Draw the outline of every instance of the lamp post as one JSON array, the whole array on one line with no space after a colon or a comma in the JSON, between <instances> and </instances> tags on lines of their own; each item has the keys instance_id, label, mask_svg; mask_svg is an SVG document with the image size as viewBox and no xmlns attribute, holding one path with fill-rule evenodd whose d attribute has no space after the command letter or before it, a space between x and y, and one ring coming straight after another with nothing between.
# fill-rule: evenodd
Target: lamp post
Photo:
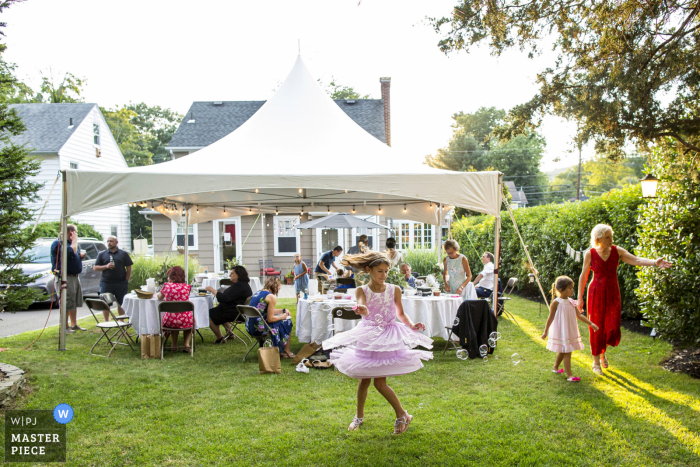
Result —
<instances>
[{"instance_id":1,"label":"lamp post","mask_svg":"<svg viewBox=\"0 0 700 467\"><path fill-rule=\"evenodd\" d=\"M658 185L658 179L651 174L647 174L645 177L640 180L642 191L642 197L646 199L651 199L656 198L656 193Z\"/></svg>"}]
</instances>

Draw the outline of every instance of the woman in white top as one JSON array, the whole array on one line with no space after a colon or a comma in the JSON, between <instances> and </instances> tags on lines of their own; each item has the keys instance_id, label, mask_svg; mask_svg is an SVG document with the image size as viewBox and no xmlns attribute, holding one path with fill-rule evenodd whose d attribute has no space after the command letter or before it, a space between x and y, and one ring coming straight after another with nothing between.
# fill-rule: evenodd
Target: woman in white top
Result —
<instances>
[{"instance_id":1,"label":"woman in white top","mask_svg":"<svg viewBox=\"0 0 700 467\"><path fill-rule=\"evenodd\" d=\"M389 237L386 241L386 245L387 249L384 253L392 263L391 267L393 268L398 266L399 264L403 262L403 258L401 252L395 251L396 242L395 238Z\"/></svg>"}]
</instances>

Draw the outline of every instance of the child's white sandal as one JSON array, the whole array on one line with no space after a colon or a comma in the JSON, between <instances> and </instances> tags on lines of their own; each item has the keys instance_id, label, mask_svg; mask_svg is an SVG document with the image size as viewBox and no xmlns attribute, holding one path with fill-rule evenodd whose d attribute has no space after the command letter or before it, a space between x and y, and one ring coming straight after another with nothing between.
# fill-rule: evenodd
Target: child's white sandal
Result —
<instances>
[{"instance_id":1,"label":"child's white sandal","mask_svg":"<svg viewBox=\"0 0 700 467\"><path fill-rule=\"evenodd\" d=\"M355 416L353 420L348 428L348 431L354 431L358 429L363 423L364 417L360 418Z\"/></svg>"}]
</instances>

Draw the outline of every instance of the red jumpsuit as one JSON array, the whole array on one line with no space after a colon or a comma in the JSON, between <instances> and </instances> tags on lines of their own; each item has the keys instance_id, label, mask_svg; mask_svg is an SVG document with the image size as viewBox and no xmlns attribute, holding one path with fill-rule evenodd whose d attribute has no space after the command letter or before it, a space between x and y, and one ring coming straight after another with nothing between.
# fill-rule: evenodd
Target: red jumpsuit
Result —
<instances>
[{"instance_id":1,"label":"red jumpsuit","mask_svg":"<svg viewBox=\"0 0 700 467\"><path fill-rule=\"evenodd\" d=\"M606 346L616 346L620 343L621 334L620 330L621 324L621 299L617 275L617 269L619 262L617 247L613 245L609 257L606 261L602 260L595 248L591 248L591 268L593 272L593 279L588 288L588 318L598 326L599 330L595 332L589 327L590 340L592 355L599 355L605 352Z\"/></svg>"}]
</instances>

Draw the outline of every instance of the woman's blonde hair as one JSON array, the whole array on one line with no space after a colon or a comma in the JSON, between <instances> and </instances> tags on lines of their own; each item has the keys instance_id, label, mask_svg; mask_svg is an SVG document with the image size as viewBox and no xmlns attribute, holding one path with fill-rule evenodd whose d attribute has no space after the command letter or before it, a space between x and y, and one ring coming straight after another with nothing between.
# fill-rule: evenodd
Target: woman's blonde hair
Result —
<instances>
[{"instance_id":1,"label":"woman's blonde hair","mask_svg":"<svg viewBox=\"0 0 700 467\"><path fill-rule=\"evenodd\" d=\"M559 293L565 291L568 287L574 285L574 281L570 277L566 276L559 276L552 285L551 294L552 298L555 298L561 294Z\"/></svg>"},{"instance_id":2,"label":"woman's blonde hair","mask_svg":"<svg viewBox=\"0 0 700 467\"><path fill-rule=\"evenodd\" d=\"M445 251L447 251L448 248L452 248L456 250L454 251L459 251L459 249L460 247L458 242L452 239L445 241L444 246Z\"/></svg>"},{"instance_id":3,"label":"woman's blonde hair","mask_svg":"<svg viewBox=\"0 0 700 467\"><path fill-rule=\"evenodd\" d=\"M353 255L346 254L341 261L341 264L347 267L351 267L359 270L362 272L366 271L366 267L372 268L381 264L385 264L391 267L391 262L384 254L379 252L370 251L362 254L351 254Z\"/></svg>"},{"instance_id":4,"label":"woman's blonde hair","mask_svg":"<svg viewBox=\"0 0 700 467\"><path fill-rule=\"evenodd\" d=\"M277 277L268 277L268 278L265 283L264 289L265 289L276 295L279 291L281 287L281 283L279 278Z\"/></svg>"},{"instance_id":5,"label":"woman's blonde hair","mask_svg":"<svg viewBox=\"0 0 700 467\"><path fill-rule=\"evenodd\" d=\"M612 227L606 224L598 224L592 229L591 234L591 247L596 248L599 244L598 240L608 233L612 234L614 233Z\"/></svg>"}]
</instances>

